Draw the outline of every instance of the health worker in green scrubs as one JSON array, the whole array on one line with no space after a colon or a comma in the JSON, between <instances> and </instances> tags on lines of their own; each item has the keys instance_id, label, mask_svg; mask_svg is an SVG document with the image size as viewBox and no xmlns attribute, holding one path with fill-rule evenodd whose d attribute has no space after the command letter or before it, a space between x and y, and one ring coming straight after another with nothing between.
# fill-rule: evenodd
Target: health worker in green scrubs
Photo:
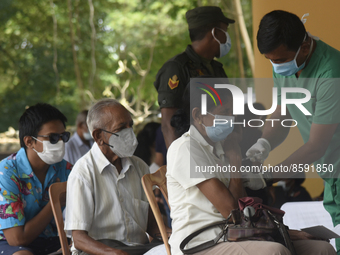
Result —
<instances>
[{"instance_id":1,"label":"health worker in green scrubs","mask_svg":"<svg viewBox=\"0 0 340 255\"><path fill-rule=\"evenodd\" d=\"M266 123L262 137L247 151L247 155L253 161L263 162L268 156L269 152L283 142L287 136L290 128L280 125L283 119L293 119L297 125L305 144L295 151L279 165L290 167L300 165L307 166L314 163L314 168L325 181L324 200L324 206L331 216L335 227L340 224L340 182L339 178L340 164L340 111L340 52L306 31L303 22L294 14L284 11L272 11L264 16L261 20L257 36L258 50L273 64L273 71L274 85L277 89L278 95L278 105L270 119L279 119L280 121L275 121L272 128L272 122ZM286 114L281 113L281 88L303 88L310 92L310 99L301 105L311 114L307 114L294 104L287 104ZM295 103L307 96L303 93L287 93L287 99L296 99ZM336 239L337 254L340 254L340 239ZM275 175L271 176L275 179Z\"/></svg>"}]
</instances>

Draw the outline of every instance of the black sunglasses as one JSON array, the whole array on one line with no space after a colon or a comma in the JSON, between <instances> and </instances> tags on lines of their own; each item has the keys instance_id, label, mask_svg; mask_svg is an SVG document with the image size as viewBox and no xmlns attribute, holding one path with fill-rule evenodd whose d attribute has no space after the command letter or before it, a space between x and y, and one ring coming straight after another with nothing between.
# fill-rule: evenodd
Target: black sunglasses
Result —
<instances>
[{"instance_id":1,"label":"black sunglasses","mask_svg":"<svg viewBox=\"0 0 340 255\"><path fill-rule=\"evenodd\" d=\"M70 136L70 132L64 132L60 134L58 133L52 133L48 135L39 135L36 137L48 137L51 144L57 144L60 139L61 138L64 143L65 141L65 143L69 140Z\"/></svg>"}]
</instances>

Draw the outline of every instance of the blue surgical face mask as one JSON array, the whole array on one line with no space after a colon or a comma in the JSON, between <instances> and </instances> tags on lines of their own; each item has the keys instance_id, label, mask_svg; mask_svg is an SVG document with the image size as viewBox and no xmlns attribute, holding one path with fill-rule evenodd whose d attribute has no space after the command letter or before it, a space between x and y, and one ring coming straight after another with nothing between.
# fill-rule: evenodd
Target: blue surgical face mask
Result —
<instances>
[{"instance_id":1,"label":"blue surgical face mask","mask_svg":"<svg viewBox=\"0 0 340 255\"><path fill-rule=\"evenodd\" d=\"M300 50L301 46L300 47L292 61L286 62L279 64L274 63L270 60L273 66L275 74L276 73L285 76L290 76L296 73L305 67L305 62L301 65L298 67L297 65L296 58Z\"/></svg>"},{"instance_id":2,"label":"blue surgical face mask","mask_svg":"<svg viewBox=\"0 0 340 255\"><path fill-rule=\"evenodd\" d=\"M270 60L273 66L275 74L276 73L285 76L290 76L297 73L298 71L302 70L305 66L306 62L310 55L313 45L313 38L312 40L309 52L307 57L305 61L299 66L297 66L297 64L296 59L300 51L301 47L301 45L299 48L293 60L291 61L279 64L274 63ZM306 39L302 40L305 41L305 40Z\"/></svg>"},{"instance_id":3,"label":"blue surgical face mask","mask_svg":"<svg viewBox=\"0 0 340 255\"><path fill-rule=\"evenodd\" d=\"M230 51L231 47L231 39L228 33L229 32L227 32L220 28L216 28L222 31L226 34L226 42L223 44L215 37L214 32L215 28L213 28L212 31L212 35L217 42L219 43L220 47L220 54L219 58L223 57L224 56Z\"/></svg>"},{"instance_id":4,"label":"blue surgical face mask","mask_svg":"<svg viewBox=\"0 0 340 255\"><path fill-rule=\"evenodd\" d=\"M233 123L235 118L233 116L215 115L208 112L208 114L209 114L215 117L215 120L222 120L220 121L215 121L215 126L205 126L202 122L202 124L205 128L207 135L212 142L216 142L225 140L230 133L232 133L233 129L234 129L234 125L230 125L232 121Z\"/></svg>"}]
</instances>

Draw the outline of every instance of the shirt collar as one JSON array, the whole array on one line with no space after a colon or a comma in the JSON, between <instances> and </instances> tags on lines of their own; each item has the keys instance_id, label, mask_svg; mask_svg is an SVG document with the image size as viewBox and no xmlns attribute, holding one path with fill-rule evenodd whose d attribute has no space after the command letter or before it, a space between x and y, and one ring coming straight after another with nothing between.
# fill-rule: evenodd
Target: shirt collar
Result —
<instances>
[{"instance_id":1,"label":"shirt collar","mask_svg":"<svg viewBox=\"0 0 340 255\"><path fill-rule=\"evenodd\" d=\"M121 158L122 164L122 170L120 174L124 174L129 170L132 165L133 167L133 165L130 158Z\"/></svg>"},{"instance_id":2,"label":"shirt collar","mask_svg":"<svg viewBox=\"0 0 340 255\"><path fill-rule=\"evenodd\" d=\"M88 147L81 139L77 132L75 132L73 136L74 136L74 140L76 144L80 147L80 146L84 146ZM92 147L93 141L94 140L91 140L89 141L90 147Z\"/></svg>"},{"instance_id":3,"label":"shirt collar","mask_svg":"<svg viewBox=\"0 0 340 255\"><path fill-rule=\"evenodd\" d=\"M193 60L196 63L201 63L203 62L201 57L195 52L191 45L188 45L185 51L189 58Z\"/></svg>"},{"instance_id":4,"label":"shirt collar","mask_svg":"<svg viewBox=\"0 0 340 255\"><path fill-rule=\"evenodd\" d=\"M222 146L220 142L216 142L213 146L208 143L196 128L194 125L191 125L189 130L188 133L190 136L190 137L194 139L203 146L208 148L211 153L214 153L214 149L215 149L215 153L218 157L222 157L220 156L225 154L225 153Z\"/></svg>"},{"instance_id":5,"label":"shirt collar","mask_svg":"<svg viewBox=\"0 0 340 255\"><path fill-rule=\"evenodd\" d=\"M97 143L94 143L94 144L91 149L91 152L93 156L93 160L97 167L100 173L102 173L102 172L107 166L111 164L109 161L102 152L99 147Z\"/></svg>"},{"instance_id":6,"label":"shirt collar","mask_svg":"<svg viewBox=\"0 0 340 255\"><path fill-rule=\"evenodd\" d=\"M17 174L19 174L21 178L32 178L34 175L32 168L27 156L26 152L24 148L21 148L16 155L17 165L19 165L19 167L17 167L17 171L19 171L21 172ZM50 165L47 172L47 176L46 179L50 180L54 175L57 171L57 167L56 165L61 162L58 162L58 163Z\"/></svg>"},{"instance_id":7,"label":"shirt collar","mask_svg":"<svg viewBox=\"0 0 340 255\"><path fill-rule=\"evenodd\" d=\"M209 62L213 68L220 68L224 65L223 64L217 61L211 60L210 62L197 54L194 50L191 45L188 45L185 51L185 52L191 60L195 63L197 63L201 65L206 66ZM202 60L204 59L204 61Z\"/></svg>"},{"instance_id":8,"label":"shirt collar","mask_svg":"<svg viewBox=\"0 0 340 255\"><path fill-rule=\"evenodd\" d=\"M31 177L33 176L33 171L29 161L27 157L27 156L26 152L24 148L21 148L18 152L16 156L16 159L18 163L18 165L20 165L21 166L16 169L19 169L25 174Z\"/></svg>"},{"instance_id":9,"label":"shirt collar","mask_svg":"<svg viewBox=\"0 0 340 255\"><path fill-rule=\"evenodd\" d=\"M102 173L105 168L110 165L112 165L111 163L102 152L99 147L97 143L94 143L94 144L91 149L91 153L93 154L93 158L95 159L95 163L100 173ZM121 158L122 166L122 170L120 174L125 174L125 172L127 172L133 164L132 163L130 158Z\"/></svg>"}]
</instances>

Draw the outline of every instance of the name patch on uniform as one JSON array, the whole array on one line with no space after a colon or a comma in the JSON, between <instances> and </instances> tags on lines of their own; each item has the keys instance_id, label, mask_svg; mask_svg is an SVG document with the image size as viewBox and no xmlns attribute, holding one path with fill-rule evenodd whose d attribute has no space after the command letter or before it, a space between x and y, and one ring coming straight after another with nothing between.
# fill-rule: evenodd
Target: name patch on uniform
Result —
<instances>
[{"instance_id":1,"label":"name patch on uniform","mask_svg":"<svg viewBox=\"0 0 340 255\"><path fill-rule=\"evenodd\" d=\"M179 82L177 75L175 75L171 78L169 78L169 80L168 84L171 89L174 89L178 86Z\"/></svg>"}]
</instances>

